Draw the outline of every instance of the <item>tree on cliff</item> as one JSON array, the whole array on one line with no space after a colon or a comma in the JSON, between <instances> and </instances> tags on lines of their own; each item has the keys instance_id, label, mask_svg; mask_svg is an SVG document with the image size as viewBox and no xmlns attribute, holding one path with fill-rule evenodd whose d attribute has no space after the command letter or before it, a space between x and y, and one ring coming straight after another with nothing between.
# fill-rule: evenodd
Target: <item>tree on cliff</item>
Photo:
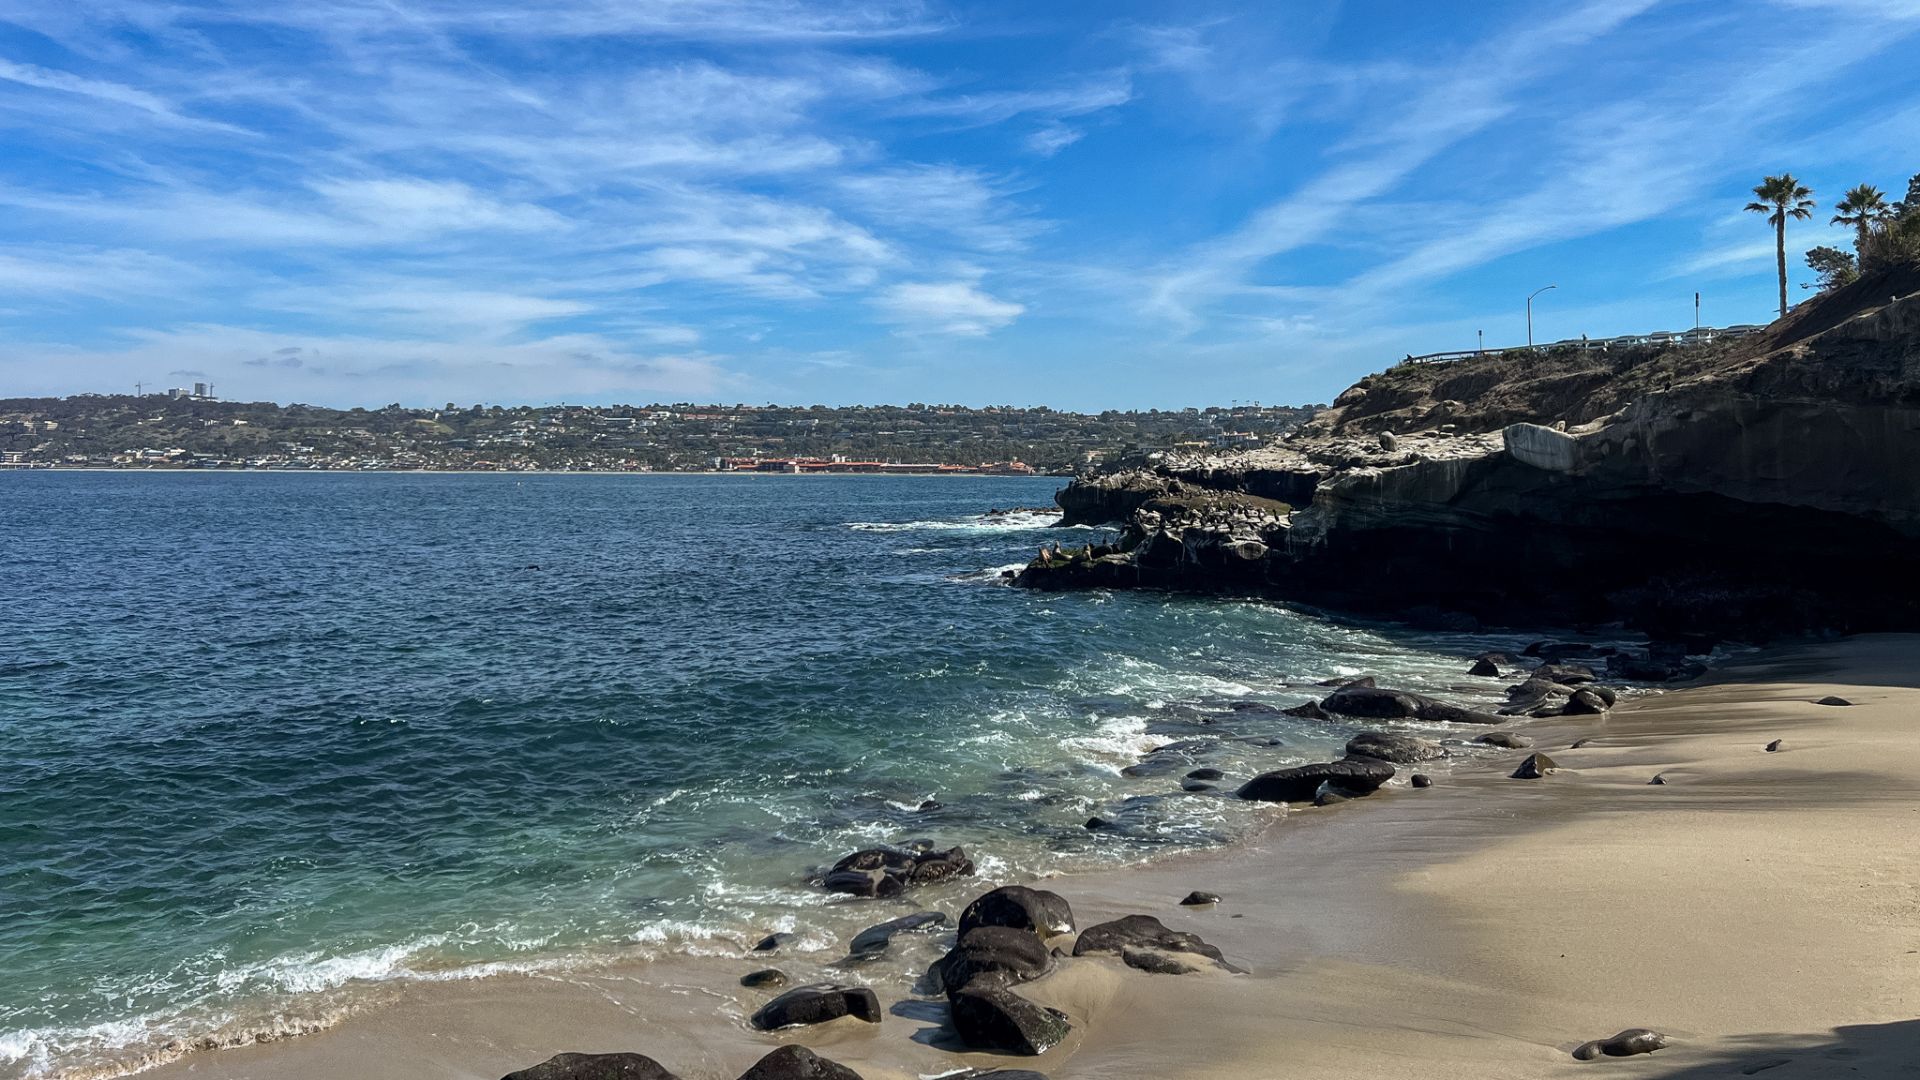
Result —
<instances>
[{"instance_id":1,"label":"tree on cliff","mask_svg":"<svg viewBox=\"0 0 1920 1080\"><path fill-rule=\"evenodd\" d=\"M1766 178L1752 190L1757 200L1746 205L1745 210L1768 215L1767 221L1775 227L1780 314L1783 318L1788 310L1788 283L1785 247L1785 229L1788 218L1809 219L1816 204L1812 198L1813 193L1789 173Z\"/></svg>"},{"instance_id":2,"label":"tree on cliff","mask_svg":"<svg viewBox=\"0 0 1920 1080\"><path fill-rule=\"evenodd\" d=\"M1818 276L1818 284L1805 287L1817 288L1823 292L1850 284L1860 276L1854 255L1832 246L1818 246L1806 252L1806 263Z\"/></svg>"},{"instance_id":3,"label":"tree on cliff","mask_svg":"<svg viewBox=\"0 0 1920 1080\"><path fill-rule=\"evenodd\" d=\"M1856 231L1856 254L1865 255L1868 246L1870 229L1893 215L1880 189L1863 183L1849 190L1836 207L1836 213L1830 223L1851 227Z\"/></svg>"}]
</instances>

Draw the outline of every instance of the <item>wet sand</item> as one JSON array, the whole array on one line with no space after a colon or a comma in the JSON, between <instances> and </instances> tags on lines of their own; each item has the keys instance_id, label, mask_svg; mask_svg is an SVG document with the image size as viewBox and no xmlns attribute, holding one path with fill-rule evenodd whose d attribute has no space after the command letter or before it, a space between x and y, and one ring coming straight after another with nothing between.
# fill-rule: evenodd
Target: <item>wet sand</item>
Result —
<instances>
[{"instance_id":1,"label":"wet sand","mask_svg":"<svg viewBox=\"0 0 1920 1080\"><path fill-rule=\"evenodd\" d=\"M1801 649L1716 673L1714 684L1635 701L1604 719L1539 721L1524 727L1565 770L1536 782L1505 777L1526 750L1456 773L1425 792L1398 786L1366 801L1286 814L1255 840L1235 848L1043 883L1069 898L1081 926L1136 911L1200 934L1252 974L1145 975L1105 959L1075 959L1022 992L1069 1013L1076 1035L1037 1060L942 1050L942 1003L910 997L910 981L941 953L936 940L913 939L876 964L834 970L825 956L687 957L567 976L520 976L396 987L389 1002L318 1034L237 1049L197 1052L140 1074L158 1080L491 1080L562 1051L641 1051L690 1080L731 1079L780 1042L801 1042L875 1080L937 1076L966 1067L1035 1068L1058 1080L1090 1078L1539 1077L1595 1072L1632 1077L1920 1077L1920 636L1875 636ZM740 989L739 975L761 967L873 984L891 1013L880 1026L849 1021L778 1036L750 1031L744 1018L773 992ZM1578 1043L1640 1025L1668 1033L1675 1044L1652 1056L1579 1063L1568 1052ZM975 881L869 909L874 923L920 906L952 912L993 882ZM1176 902L1193 888L1224 895L1215 909L1182 909ZM1854 700L1853 708L1812 704L1828 693Z\"/></svg>"}]
</instances>

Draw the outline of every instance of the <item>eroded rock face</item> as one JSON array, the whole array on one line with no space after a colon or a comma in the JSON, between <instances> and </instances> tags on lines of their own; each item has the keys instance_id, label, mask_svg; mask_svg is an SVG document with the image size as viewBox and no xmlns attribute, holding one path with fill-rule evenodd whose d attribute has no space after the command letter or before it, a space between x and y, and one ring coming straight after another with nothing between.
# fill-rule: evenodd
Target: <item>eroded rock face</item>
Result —
<instances>
[{"instance_id":1,"label":"eroded rock face","mask_svg":"<svg viewBox=\"0 0 1920 1080\"><path fill-rule=\"evenodd\" d=\"M987 984L970 985L949 996L950 1019L955 1032L969 1048L1001 1051L1030 1056L1037 1055L1058 1044L1070 1034L1071 1026L1064 1014L1029 1001L1003 986Z\"/></svg>"},{"instance_id":2,"label":"eroded rock face","mask_svg":"<svg viewBox=\"0 0 1920 1080\"><path fill-rule=\"evenodd\" d=\"M502 1080L680 1080L680 1078L652 1059L636 1053L585 1054L577 1053L561 1053L538 1065L505 1075Z\"/></svg>"},{"instance_id":3,"label":"eroded rock face","mask_svg":"<svg viewBox=\"0 0 1920 1080\"><path fill-rule=\"evenodd\" d=\"M751 1022L755 1028L770 1031L796 1026L820 1024L848 1016L870 1023L881 1023L882 1011L876 994L870 988L815 984L796 988L778 996L752 1015Z\"/></svg>"},{"instance_id":4,"label":"eroded rock face","mask_svg":"<svg viewBox=\"0 0 1920 1080\"><path fill-rule=\"evenodd\" d=\"M1495 354L1443 364L1402 365L1363 380L1285 441L1227 458L1163 458L1137 464L1134 476L1078 481L1059 496L1064 507L1086 498L1126 525L1116 549L1076 564L1026 570L1017 582L1042 589L1097 585L1261 594L1389 615L1430 609L1504 622L1624 623L1665 638L1733 636L1743 640L1813 629L1913 629L1920 626L1920 350L1920 302L1906 269L1827 293L1755 337L1706 347ZM1687 677L1691 662L1649 656L1608 663L1614 677L1648 682ZM1848 552L1844 573L1832 563L1835 551Z\"/></svg>"},{"instance_id":5,"label":"eroded rock face","mask_svg":"<svg viewBox=\"0 0 1920 1080\"><path fill-rule=\"evenodd\" d=\"M1304 803L1312 801L1324 785L1330 784L1341 790L1364 795L1376 790L1394 776L1394 766L1377 758L1349 757L1337 762L1313 764L1278 770L1256 776L1238 789L1237 796L1247 800Z\"/></svg>"},{"instance_id":6,"label":"eroded rock face","mask_svg":"<svg viewBox=\"0 0 1920 1080\"><path fill-rule=\"evenodd\" d=\"M975 866L959 846L947 850L884 848L869 849L841 858L826 874L822 882L827 891L879 898L899 896L911 887L972 874Z\"/></svg>"}]
</instances>

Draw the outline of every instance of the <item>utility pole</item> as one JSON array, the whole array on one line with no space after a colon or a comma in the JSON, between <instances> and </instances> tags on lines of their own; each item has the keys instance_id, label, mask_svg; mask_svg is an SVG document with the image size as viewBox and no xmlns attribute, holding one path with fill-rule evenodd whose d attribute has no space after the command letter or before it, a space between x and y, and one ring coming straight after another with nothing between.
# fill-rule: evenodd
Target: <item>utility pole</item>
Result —
<instances>
[{"instance_id":1,"label":"utility pole","mask_svg":"<svg viewBox=\"0 0 1920 1080\"><path fill-rule=\"evenodd\" d=\"M143 396L143 382L136 382L136 397Z\"/></svg>"},{"instance_id":2,"label":"utility pole","mask_svg":"<svg viewBox=\"0 0 1920 1080\"><path fill-rule=\"evenodd\" d=\"M1694 296L1695 317L1694 328L1699 329L1701 325L1701 295L1697 290Z\"/></svg>"},{"instance_id":3,"label":"utility pole","mask_svg":"<svg viewBox=\"0 0 1920 1080\"><path fill-rule=\"evenodd\" d=\"M1528 296L1526 304L1527 332L1527 343L1530 349L1533 345L1533 328L1531 314L1531 305L1534 298L1546 291L1556 289L1557 284L1551 284L1534 291Z\"/></svg>"},{"instance_id":4,"label":"utility pole","mask_svg":"<svg viewBox=\"0 0 1920 1080\"><path fill-rule=\"evenodd\" d=\"M1484 329L1477 330L1477 336L1478 340L1476 354L1484 354Z\"/></svg>"}]
</instances>

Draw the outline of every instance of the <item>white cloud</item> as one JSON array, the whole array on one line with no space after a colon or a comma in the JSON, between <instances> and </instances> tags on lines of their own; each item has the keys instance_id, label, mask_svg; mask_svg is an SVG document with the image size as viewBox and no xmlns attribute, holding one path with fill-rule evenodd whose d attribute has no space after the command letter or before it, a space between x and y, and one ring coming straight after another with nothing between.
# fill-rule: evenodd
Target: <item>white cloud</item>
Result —
<instances>
[{"instance_id":1,"label":"white cloud","mask_svg":"<svg viewBox=\"0 0 1920 1080\"><path fill-rule=\"evenodd\" d=\"M982 336L1010 324L1026 310L1024 305L991 297L973 284L962 281L899 283L883 291L875 300L884 317L910 331L925 331L961 336Z\"/></svg>"},{"instance_id":2,"label":"white cloud","mask_svg":"<svg viewBox=\"0 0 1920 1080\"><path fill-rule=\"evenodd\" d=\"M1083 136L1083 132L1058 124L1049 124L1031 133L1025 141L1029 150L1043 157L1050 157L1066 147L1080 140Z\"/></svg>"}]
</instances>

